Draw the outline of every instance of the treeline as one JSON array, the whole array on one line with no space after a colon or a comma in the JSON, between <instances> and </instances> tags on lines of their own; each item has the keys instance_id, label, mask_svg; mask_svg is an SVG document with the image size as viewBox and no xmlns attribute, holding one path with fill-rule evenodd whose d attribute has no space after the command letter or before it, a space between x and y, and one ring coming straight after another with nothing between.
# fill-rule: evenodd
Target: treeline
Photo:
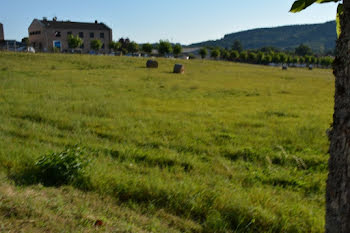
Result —
<instances>
[{"instance_id":1,"label":"treeline","mask_svg":"<svg viewBox=\"0 0 350 233\"><path fill-rule=\"evenodd\" d=\"M287 64L291 66L299 66L312 65L327 68L331 66L333 62L333 57L329 56L318 56L312 53L311 48L302 44L295 49L294 53L288 52L284 52L272 47L267 47L255 50L244 50L242 46L239 41L235 41L231 49L220 48L204 47L200 49L199 53L202 58L203 59L209 56L214 59L220 59L230 61L246 63L267 65L270 64Z\"/></svg>"},{"instance_id":2,"label":"treeline","mask_svg":"<svg viewBox=\"0 0 350 233\"><path fill-rule=\"evenodd\" d=\"M155 44L146 43L142 44L138 44L135 42L128 39L129 38L122 38L117 41L112 41L109 46L109 48L115 52L119 52L122 54L136 53L139 52L146 54L151 55L154 49L158 51L158 54L162 56L173 55L176 57L180 55L182 52L182 46L179 44L172 44L168 41L164 40L160 40L159 43Z\"/></svg>"}]
</instances>

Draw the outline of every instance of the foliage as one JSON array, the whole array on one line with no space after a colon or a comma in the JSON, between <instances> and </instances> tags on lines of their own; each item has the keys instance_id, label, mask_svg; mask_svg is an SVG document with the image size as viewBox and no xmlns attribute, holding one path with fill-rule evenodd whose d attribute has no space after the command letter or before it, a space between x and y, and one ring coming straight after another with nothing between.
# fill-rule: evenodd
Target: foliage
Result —
<instances>
[{"instance_id":1,"label":"foliage","mask_svg":"<svg viewBox=\"0 0 350 233\"><path fill-rule=\"evenodd\" d=\"M142 44L142 51L148 54L151 54L152 52L153 46L149 43L144 43L146 44Z\"/></svg>"},{"instance_id":2,"label":"foliage","mask_svg":"<svg viewBox=\"0 0 350 233\"><path fill-rule=\"evenodd\" d=\"M243 47L240 41L239 40L235 40L232 46L232 50L238 51L239 53L243 51Z\"/></svg>"},{"instance_id":3,"label":"foliage","mask_svg":"<svg viewBox=\"0 0 350 233\"><path fill-rule=\"evenodd\" d=\"M238 61L239 57L239 52L235 50L234 50L230 52L230 60L233 61Z\"/></svg>"},{"instance_id":4,"label":"foliage","mask_svg":"<svg viewBox=\"0 0 350 233\"><path fill-rule=\"evenodd\" d=\"M27 37L23 37L25 38L22 38L21 42L27 46L29 46L30 42L29 44L29 38Z\"/></svg>"},{"instance_id":5,"label":"foliage","mask_svg":"<svg viewBox=\"0 0 350 233\"><path fill-rule=\"evenodd\" d=\"M208 52L206 48L204 47L200 49L199 52L200 55L203 60L206 56L207 56Z\"/></svg>"},{"instance_id":6,"label":"foliage","mask_svg":"<svg viewBox=\"0 0 350 233\"><path fill-rule=\"evenodd\" d=\"M96 52L100 50L102 47L102 42L100 40L96 39L94 41L93 39L90 43L91 49L95 50Z\"/></svg>"},{"instance_id":7,"label":"foliage","mask_svg":"<svg viewBox=\"0 0 350 233\"><path fill-rule=\"evenodd\" d=\"M305 9L315 3L323 3L336 2L340 2L343 0L296 0L293 4L290 10L290 12L297 13L295 12L299 12ZM341 28L339 19L341 14L343 14L343 5L344 4L340 3L337 8L336 20L337 26L337 35L339 36L341 32Z\"/></svg>"},{"instance_id":8,"label":"foliage","mask_svg":"<svg viewBox=\"0 0 350 233\"><path fill-rule=\"evenodd\" d=\"M170 42L168 41L160 40L158 46L158 50L159 54L163 56L168 54L172 53L172 46Z\"/></svg>"},{"instance_id":9,"label":"foliage","mask_svg":"<svg viewBox=\"0 0 350 233\"><path fill-rule=\"evenodd\" d=\"M71 184L82 187L87 188L87 181L85 176L86 168L89 163L89 159L87 158L86 151L78 146L68 147L64 150L62 152L47 154L37 159L34 163L30 164L26 164L22 167L15 171L14 171L12 175L17 182L27 184L31 184L40 183L46 186L58 186Z\"/></svg>"},{"instance_id":10,"label":"foliage","mask_svg":"<svg viewBox=\"0 0 350 233\"><path fill-rule=\"evenodd\" d=\"M173 53L175 56L176 57L181 54L182 50L182 48L181 44L175 44L173 47Z\"/></svg>"},{"instance_id":11,"label":"foliage","mask_svg":"<svg viewBox=\"0 0 350 233\"><path fill-rule=\"evenodd\" d=\"M296 48L295 49L295 54L299 56L304 56L313 54L312 53L312 51L310 47L306 45L302 44L301 44Z\"/></svg>"},{"instance_id":12,"label":"foliage","mask_svg":"<svg viewBox=\"0 0 350 233\"><path fill-rule=\"evenodd\" d=\"M77 35L78 36L70 35L69 35L67 39L68 44L69 48L74 49L78 48L79 47L83 44L83 40Z\"/></svg>"},{"instance_id":13,"label":"foliage","mask_svg":"<svg viewBox=\"0 0 350 233\"><path fill-rule=\"evenodd\" d=\"M220 56L220 50L218 49L213 49L211 52L210 56L215 59L219 58Z\"/></svg>"},{"instance_id":14,"label":"foliage","mask_svg":"<svg viewBox=\"0 0 350 233\"><path fill-rule=\"evenodd\" d=\"M136 53L139 49L139 45L135 42L134 43L133 41L129 43L127 48L128 52L132 53Z\"/></svg>"},{"instance_id":15,"label":"foliage","mask_svg":"<svg viewBox=\"0 0 350 233\"><path fill-rule=\"evenodd\" d=\"M114 51L119 51L122 45L121 44L118 40L118 42L116 41L111 41L109 45L109 48L113 50Z\"/></svg>"}]
</instances>

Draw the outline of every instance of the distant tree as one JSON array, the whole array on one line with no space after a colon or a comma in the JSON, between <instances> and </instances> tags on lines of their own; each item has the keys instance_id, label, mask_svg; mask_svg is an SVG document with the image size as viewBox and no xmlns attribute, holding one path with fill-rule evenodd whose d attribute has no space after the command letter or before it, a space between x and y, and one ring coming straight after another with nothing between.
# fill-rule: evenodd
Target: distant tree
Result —
<instances>
[{"instance_id":1,"label":"distant tree","mask_svg":"<svg viewBox=\"0 0 350 233\"><path fill-rule=\"evenodd\" d=\"M264 63L265 55L263 52L259 51L257 54L257 63L262 64Z\"/></svg>"},{"instance_id":2,"label":"distant tree","mask_svg":"<svg viewBox=\"0 0 350 233\"><path fill-rule=\"evenodd\" d=\"M200 55L203 60L207 55L208 53L207 49L203 47L203 48L200 49L199 52Z\"/></svg>"},{"instance_id":3,"label":"distant tree","mask_svg":"<svg viewBox=\"0 0 350 233\"><path fill-rule=\"evenodd\" d=\"M272 62L277 63L281 63L281 61L280 54L278 53L274 53L272 56Z\"/></svg>"},{"instance_id":4,"label":"distant tree","mask_svg":"<svg viewBox=\"0 0 350 233\"><path fill-rule=\"evenodd\" d=\"M173 53L175 57L179 57L177 56L180 55L182 51L182 47L181 44L175 44L173 47Z\"/></svg>"},{"instance_id":5,"label":"distant tree","mask_svg":"<svg viewBox=\"0 0 350 233\"><path fill-rule=\"evenodd\" d=\"M220 57L220 50L218 49L214 49L213 51L212 49L210 56L215 59L218 59L216 58Z\"/></svg>"},{"instance_id":6,"label":"distant tree","mask_svg":"<svg viewBox=\"0 0 350 233\"><path fill-rule=\"evenodd\" d=\"M112 41L111 41L109 45L109 48L114 51L119 51L119 50L121 47L121 43L120 42Z\"/></svg>"},{"instance_id":7,"label":"distant tree","mask_svg":"<svg viewBox=\"0 0 350 233\"><path fill-rule=\"evenodd\" d=\"M246 51L242 51L239 56L239 60L242 62L247 62L248 60L248 52Z\"/></svg>"},{"instance_id":8,"label":"distant tree","mask_svg":"<svg viewBox=\"0 0 350 233\"><path fill-rule=\"evenodd\" d=\"M122 54L126 54L130 51L128 51L129 47L129 43L131 42L129 38L120 38L118 42L122 45L120 46L119 50Z\"/></svg>"},{"instance_id":9,"label":"distant tree","mask_svg":"<svg viewBox=\"0 0 350 233\"><path fill-rule=\"evenodd\" d=\"M158 53L163 56L171 53L172 51L172 46L170 42L168 41L160 40L158 47Z\"/></svg>"},{"instance_id":10,"label":"distant tree","mask_svg":"<svg viewBox=\"0 0 350 233\"><path fill-rule=\"evenodd\" d=\"M257 63L257 54L254 52L249 52L248 55L248 59L250 63Z\"/></svg>"},{"instance_id":11,"label":"distant tree","mask_svg":"<svg viewBox=\"0 0 350 233\"><path fill-rule=\"evenodd\" d=\"M235 40L232 46L232 50L235 50L239 52L239 53L243 51L243 47L240 41L239 40Z\"/></svg>"},{"instance_id":12,"label":"distant tree","mask_svg":"<svg viewBox=\"0 0 350 233\"><path fill-rule=\"evenodd\" d=\"M228 60L230 55L229 51L228 51L225 49L220 49L220 54L222 59L227 60Z\"/></svg>"},{"instance_id":13,"label":"distant tree","mask_svg":"<svg viewBox=\"0 0 350 233\"><path fill-rule=\"evenodd\" d=\"M283 53L279 53L280 61L280 63L286 63L288 61L288 57L287 54Z\"/></svg>"},{"instance_id":14,"label":"distant tree","mask_svg":"<svg viewBox=\"0 0 350 233\"><path fill-rule=\"evenodd\" d=\"M150 43L146 43L142 45L142 51L146 53L147 54L151 54L152 52L153 47Z\"/></svg>"},{"instance_id":15,"label":"distant tree","mask_svg":"<svg viewBox=\"0 0 350 233\"><path fill-rule=\"evenodd\" d=\"M305 64L305 58L303 57L299 57L299 63L301 64Z\"/></svg>"},{"instance_id":16,"label":"distant tree","mask_svg":"<svg viewBox=\"0 0 350 233\"><path fill-rule=\"evenodd\" d=\"M83 40L77 35L78 36L70 35L69 35L67 39L68 45L70 49L75 49L79 47L83 44Z\"/></svg>"},{"instance_id":17,"label":"distant tree","mask_svg":"<svg viewBox=\"0 0 350 233\"><path fill-rule=\"evenodd\" d=\"M313 54L312 53L312 52L311 48L303 44L300 44L295 50L295 54L299 56L304 56Z\"/></svg>"},{"instance_id":18,"label":"distant tree","mask_svg":"<svg viewBox=\"0 0 350 233\"><path fill-rule=\"evenodd\" d=\"M92 40L90 44L91 48L97 53L102 47L102 42L100 40L96 39L94 40Z\"/></svg>"},{"instance_id":19,"label":"distant tree","mask_svg":"<svg viewBox=\"0 0 350 233\"><path fill-rule=\"evenodd\" d=\"M232 50L230 53L230 60L233 61L237 61L239 58L239 52L236 50Z\"/></svg>"},{"instance_id":20,"label":"distant tree","mask_svg":"<svg viewBox=\"0 0 350 233\"><path fill-rule=\"evenodd\" d=\"M292 63L295 64L299 63L299 58L296 56L295 55L292 59Z\"/></svg>"},{"instance_id":21,"label":"distant tree","mask_svg":"<svg viewBox=\"0 0 350 233\"><path fill-rule=\"evenodd\" d=\"M132 41L133 42L128 43L128 47L127 48L128 52L133 54L137 52L138 52L139 48L139 46L136 42Z\"/></svg>"},{"instance_id":22,"label":"distant tree","mask_svg":"<svg viewBox=\"0 0 350 233\"><path fill-rule=\"evenodd\" d=\"M29 38L27 37L23 37L25 38L22 38L21 42L27 46L28 48L29 44Z\"/></svg>"},{"instance_id":23,"label":"distant tree","mask_svg":"<svg viewBox=\"0 0 350 233\"><path fill-rule=\"evenodd\" d=\"M268 64L272 62L272 56L269 54L268 54L264 57L263 62L263 64Z\"/></svg>"}]
</instances>

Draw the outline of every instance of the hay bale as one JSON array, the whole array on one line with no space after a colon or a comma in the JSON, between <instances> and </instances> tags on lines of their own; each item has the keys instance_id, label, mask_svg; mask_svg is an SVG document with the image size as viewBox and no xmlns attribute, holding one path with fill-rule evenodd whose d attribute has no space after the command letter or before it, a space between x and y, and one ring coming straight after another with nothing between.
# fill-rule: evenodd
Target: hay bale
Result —
<instances>
[{"instance_id":1,"label":"hay bale","mask_svg":"<svg viewBox=\"0 0 350 233\"><path fill-rule=\"evenodd\" d=\"M173 72L176 73L183 74L185 72L185 68L184 65L180 64L176 64L175 63Z\"/></svg>"},{"instance_id":2,"label":"hay bale","mask_svg":"<svg viewBox=\"0 0 350 233\"><path fill-rule=\"evenodd\" d=\"M313 70L313 66L311 65L310 64L308 68L310 69L308 70Z\"/></svg>"},{"instance_id":3,"label":"hay bale","mask_svg":"<svg viewBox=\"0 0 350 233\"><path fill-rule=\"evenodd\" d=\"M282 65L282 70L288 70L288 66L285 64Z\"/></svg>"},{"instance_id":4,"label":"hay bale","mask_svg":"<svg viewBox=\"0 0 350 233\"><path fill-rule=\"evenodd\" d=\"M154 60L148 60L146 63L146 67L149 68L158 68L158 62Z\"/></svg>"}]
</instances>

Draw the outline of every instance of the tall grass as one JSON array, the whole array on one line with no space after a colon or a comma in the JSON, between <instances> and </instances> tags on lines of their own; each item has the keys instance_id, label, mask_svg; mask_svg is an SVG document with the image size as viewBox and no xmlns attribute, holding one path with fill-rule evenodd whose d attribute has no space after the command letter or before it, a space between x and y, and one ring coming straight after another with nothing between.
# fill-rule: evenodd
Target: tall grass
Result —
<instances>
[{"instance_id":1,"label":"tall grass","mask_svg":"<svg viewBox=\"0 0 350 233\"><path fill-rule=\"evenodd\" d=\"M89 177L90 192L114 199L121 203L149 214L155 209L192 223L186 229L193 232L323 232L324 220L324 194L327 171L328 147L326 131L331 123L333 87L333 78L330 70L316 69L312 71L300 69L281 70L276 68L221 62L195 60L183 61L187 72L183 75L171 74L173 60L159 59L160 68L149 70L144 68L146 60L133 58L61 55L0 53L0 169L8 173L15 172L18 167L37 161L43 155L62 151L67 146L77 144L85 148L91 163L85 175Z\"/></svg>"}]
</instances>

